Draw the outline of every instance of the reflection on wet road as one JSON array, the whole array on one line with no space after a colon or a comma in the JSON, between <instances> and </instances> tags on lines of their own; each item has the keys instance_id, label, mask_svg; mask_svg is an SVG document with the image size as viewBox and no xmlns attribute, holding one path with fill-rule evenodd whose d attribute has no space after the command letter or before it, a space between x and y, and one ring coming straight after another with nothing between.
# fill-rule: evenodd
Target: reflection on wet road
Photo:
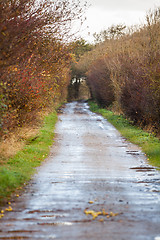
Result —
<instances>
[{"instance_id":1,"label":"reflection on wet road","mask_svg":"<svg viewBox=\"0 0 160 240\"><path fill-rule=\"evenodd\" d=\"M99 239L104 240L160 240L160 174L157 170L146 163L145 157L140 149L128 142L119 134L115 128L99 115L90 112L86 103L80 103L74 102L66 104L62 114L59 115L59 120L56 127L56 138L50 155L38 170L32 181L26 188L24 194L17 199L12 205L13 211L7 213L3 219L0 219L0 239L53 239L80 240L90 239L95 240Z\"/></svg>"}]
</instances>

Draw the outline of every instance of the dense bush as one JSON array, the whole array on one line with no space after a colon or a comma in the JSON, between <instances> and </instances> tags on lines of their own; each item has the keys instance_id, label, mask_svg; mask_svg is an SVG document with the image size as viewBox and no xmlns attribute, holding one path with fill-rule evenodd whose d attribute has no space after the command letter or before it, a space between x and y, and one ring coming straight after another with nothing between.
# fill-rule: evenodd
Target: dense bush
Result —
<instances>
[{"instance_id":1,"label":"dense bush","mask_svg":"<svg viewBox=\"0 0 160 240\"><path fill-rule=\"evenodd\" d=\"M88 83L91 87L92 96L96 99L97 99L98 103L102 105L103 106L108 106L112 103L114 99L114 95L112 83L110 77L110 71L107 67L103 58L100 58L91 64L90 68L88 72L87 71Z\"/></svg>"},{"instance_id":2,"label":"dense bush","mask_svg":"<svg viewBox=\"0 0 160 240\"><path fill-rule=\"evenodd\" d=\"M20 126L34 118L37 110L52 106L56 102L63 101L66 97L69 80L69 71L72 55L70 54L71 44L67 43L65 39L69 40L72 36L74 34L70 32L72 21L78 19L82 22L82 9L76 0L36 1L38 0L6 0L0 2L0 49L1 53L0 60L0 121L1 135L11 129L18 125Z\"/></svg>"},{"instance_id":3,"label":"dense bush","mask_svg":"<svg viewBox=\"0 0 160 240\"><path fill-rule=\"evenodd\" d=\"M137 27L136 29L128 29L128 32L125 27L113 26L95 39L100 39L93 50L82 57L77 65L77 68L82 68L87 78L92 94L100 104L107 106L111 103L115 106L117 110L123 113L136 123L151 129L158 133L160 132L160 60L160 8L158 8L153 11L149 12L146 18L146 23L142 26ZM110 35L112 29L114 29L114 34ZM101 40L103 36L104 41Z\"/></svg>"}]
</instances>

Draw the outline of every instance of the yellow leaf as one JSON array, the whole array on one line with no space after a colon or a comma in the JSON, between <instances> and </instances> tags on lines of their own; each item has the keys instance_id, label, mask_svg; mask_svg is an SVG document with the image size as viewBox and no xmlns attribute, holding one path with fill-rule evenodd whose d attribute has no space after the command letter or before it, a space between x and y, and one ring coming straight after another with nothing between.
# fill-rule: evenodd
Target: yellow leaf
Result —
<instances>
[{"instance_id":1,"label":"yellow leaf","mask_svg":"<svg viewBox=\"0 0 160 240\"><path fill-rule=\"evenodd\" d=\"M99 222L104 222L104 219L99 219Z\"/></svg>"},{"instance_id":2,"label":"yellow leaf","mask_svg":"<svg viewBox=\"0 0 160 240\"><path fill-rule=\"evenodd\" d=\"M13 210L11 206L10 206L4 210L8 211L12 211Z\"/></svg>"}]
</instances>

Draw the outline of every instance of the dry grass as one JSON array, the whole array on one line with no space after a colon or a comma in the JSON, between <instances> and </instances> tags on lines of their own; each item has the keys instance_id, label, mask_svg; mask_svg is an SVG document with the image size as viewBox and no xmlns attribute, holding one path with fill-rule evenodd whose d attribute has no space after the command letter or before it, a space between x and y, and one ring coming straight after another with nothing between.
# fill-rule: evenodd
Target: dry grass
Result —
<instances>
[{"instance_id":1,"label":"dry grass","mask_svg":"<svg viewBox=\"0 0 160 240\"><path fill-rule=\"evenodd\" d=\"M18 128L18 127L10 132L6 135L4 135L0 141L0 165L5 164L5 160L6 162L8 158L12 157L19 151L23 148L26 143L27 140L36 136L39 132L39 130L41 126L42 121L46 115L48 115L50 111L49 109L46 109L40 112L36 112L36 118L28 125Z\"/></svg>"},{"instance_id":2,"label":"dry grass","mask_svg":"<svg viewBox=\"0 0 160 240\"><path fill-rule=\"evenodd\" d=\"M25 127L18 129L15 131L9 134L2 139L0 143L0 156L2 156L2 158L8 158L14 156L17 152L23 148L26 142L26 140L37 135L39 131L38 126L37 129L34 125L33 127L29 126L25 126Z\"/></svg>"}]
</instances>

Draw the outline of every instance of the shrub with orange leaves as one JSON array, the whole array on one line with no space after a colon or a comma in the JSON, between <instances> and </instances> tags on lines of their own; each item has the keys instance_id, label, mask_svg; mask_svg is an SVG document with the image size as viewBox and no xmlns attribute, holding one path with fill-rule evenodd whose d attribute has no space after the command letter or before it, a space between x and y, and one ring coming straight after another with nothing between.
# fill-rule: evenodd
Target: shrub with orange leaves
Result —
<instances>
[{"instance_id":1,"label":"shrub with orange leaves","mask_svg":"<svg viewBox=\"0 0 160 240\"><path fill-rule=\"evenodd\" d=\"M8 0L0 2L0 47L1 51L0 64L0 123L1 135L7 131L17 126L21 126L26 123L35 118L35 112L46 107L51 107L56 102L63 101L66 96L67 88L69 81L69 71L71 58L70 51L70 46L65 39L69 40L74 33L70 33L72 21L75 20L83 21L83 15L82 8L77 0L60 0L52 1L50 0L38 2L37 0Z\"/></svg>"}]
</instances>

